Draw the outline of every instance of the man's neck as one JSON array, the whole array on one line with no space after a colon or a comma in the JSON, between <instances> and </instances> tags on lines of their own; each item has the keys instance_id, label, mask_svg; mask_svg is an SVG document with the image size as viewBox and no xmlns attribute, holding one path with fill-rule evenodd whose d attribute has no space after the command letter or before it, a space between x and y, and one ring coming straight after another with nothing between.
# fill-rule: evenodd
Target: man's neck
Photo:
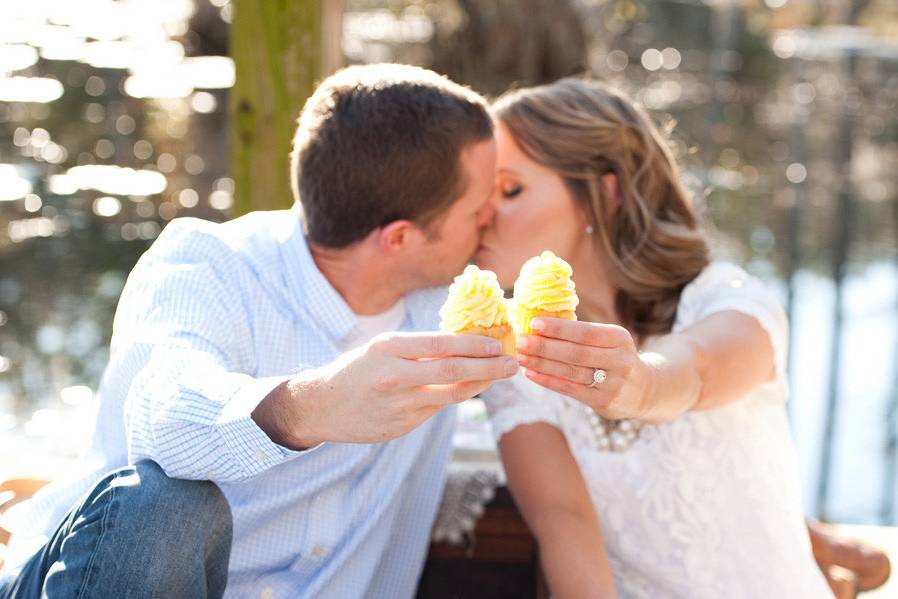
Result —
<instances>
[{"instance_id":1,"label":"man's neck","mask_svg":"<svg viewBox=\"0 0 898 599\"><path fill-rule=\"evenodd\" d=\"M364 244L353 245L348 248L335 249L327 248L308 242L309 249L313 260L321 273L343 298L354 313L358 315L369 315L380 314L393 306L408 292L398 281L398 277L380 260L376 259Z\"/></svg>"}]
</instances>

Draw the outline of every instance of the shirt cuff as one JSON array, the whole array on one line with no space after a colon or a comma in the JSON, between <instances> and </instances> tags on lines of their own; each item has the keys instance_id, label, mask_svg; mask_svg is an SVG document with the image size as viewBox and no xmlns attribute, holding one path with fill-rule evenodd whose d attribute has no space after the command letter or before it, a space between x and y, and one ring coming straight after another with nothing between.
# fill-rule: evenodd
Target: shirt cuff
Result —
<instances>
[{"instance_id":1,"label":"shirt cuff","mask_svg":"<svg viewBox=\"0 0 898 599\"><path fill-rule=\"evenodd\" d=\"M321 444L300 450L292 450L275 443L257 424L252 418L251 414L259 404L266 397L279 385L293 376L281 375L252 380L238 388L224 406L219 416L218 428L229 452L236 460L245 473L246 477L251 477L294 457L308 453L318 448Z\"/></svg>"}]
</instances>

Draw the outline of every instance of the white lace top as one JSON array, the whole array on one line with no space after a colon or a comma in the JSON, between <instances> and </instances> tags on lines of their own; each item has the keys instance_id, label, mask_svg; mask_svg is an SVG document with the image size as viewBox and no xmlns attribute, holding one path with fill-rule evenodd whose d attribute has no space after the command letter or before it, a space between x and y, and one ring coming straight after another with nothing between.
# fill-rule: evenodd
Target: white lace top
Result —
<instances>
[{"instance_id":1,"label":"white lace top","mask_svg":"<svg viewBox=\"0 0 898 599\"><path fill-rule=\"evenodd\" d=\"M776 380L719 409L688 413L666 424L644 426L638 439L622 453L600 451L584 410L576 401L539 386L519 375L510 381L494 385L485 397L497 439L522 423L547 422L562 430L586 481L601 521L603 538L609 553L617 591L621 598L757 599L833 597L812 556L800 499L798 465L784 406L787 396L785 369L788 335L785 315L777 300L758 281L733 264L718 262L709 265L681 294L674 333L719 311L734 310L753 316L769 334L775 353Z\"/></svg>"}]
</instances>

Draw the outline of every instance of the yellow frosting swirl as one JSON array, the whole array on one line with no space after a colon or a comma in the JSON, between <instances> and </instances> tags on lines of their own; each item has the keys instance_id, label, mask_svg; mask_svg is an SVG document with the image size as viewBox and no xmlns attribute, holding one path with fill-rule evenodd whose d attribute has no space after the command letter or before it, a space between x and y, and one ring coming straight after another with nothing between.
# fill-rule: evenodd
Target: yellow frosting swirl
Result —
<instances>
[{"instance_id":1,"label":"yellow frosting swirl","mask_svg":"<svg viewBox=\"0 0 898 599\"><path fill-rule=\"evenodd\" d=\"M566 261L556 256L553 252L546 250L541 255L529 259L523 266L514 287L514 301L516 305L529 310L538 310L550 312L575 311L579 301L575 289L575 283L571 278L573 269Z\"/></svg>"},{"instance_id":2,"label":"yellow frosting swirl","mask_svg":"<svg viewBox=\"0 0 898 599\"><path fill-rule=\"evenodd\" d=\"M455 278L454 283L450 286L448 299L440 311L442 330L455 333L470 327L489 327L508 324L508 310L504 294L493 271L479 269L476 265L468 265L463 273Z\"/></svg>"}]
</instances>

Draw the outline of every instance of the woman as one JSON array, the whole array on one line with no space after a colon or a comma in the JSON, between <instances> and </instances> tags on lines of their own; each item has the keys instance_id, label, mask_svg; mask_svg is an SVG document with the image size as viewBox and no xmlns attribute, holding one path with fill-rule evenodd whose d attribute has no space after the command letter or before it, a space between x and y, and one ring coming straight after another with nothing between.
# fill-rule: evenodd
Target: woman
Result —
<instances>
[{"instance_id":1,"label":"woman","mask_svg":"<svg viewBox=\"0 0 898 599\"><path fill-rule=\"evenodd\" d=\"M496 272L503 287L510 288L524 260L549 248L572 265L580 301L577 322L541 317L532 323L539 333L518 339L519 360L525 377L494 386L486 397L512 492L538 540L550 588L558 597L621 597L755 598L760 597L826 597L832 594L813 559L801 508L797 462L785 411L787 322L780 306L758 281L734 265L713 261L667 144L645 113L622 94L598 83L568 79L550 85L511 92L494 105L498 142L497 213L477 253L477 264Z\"/></svg>"}]
</instances>

